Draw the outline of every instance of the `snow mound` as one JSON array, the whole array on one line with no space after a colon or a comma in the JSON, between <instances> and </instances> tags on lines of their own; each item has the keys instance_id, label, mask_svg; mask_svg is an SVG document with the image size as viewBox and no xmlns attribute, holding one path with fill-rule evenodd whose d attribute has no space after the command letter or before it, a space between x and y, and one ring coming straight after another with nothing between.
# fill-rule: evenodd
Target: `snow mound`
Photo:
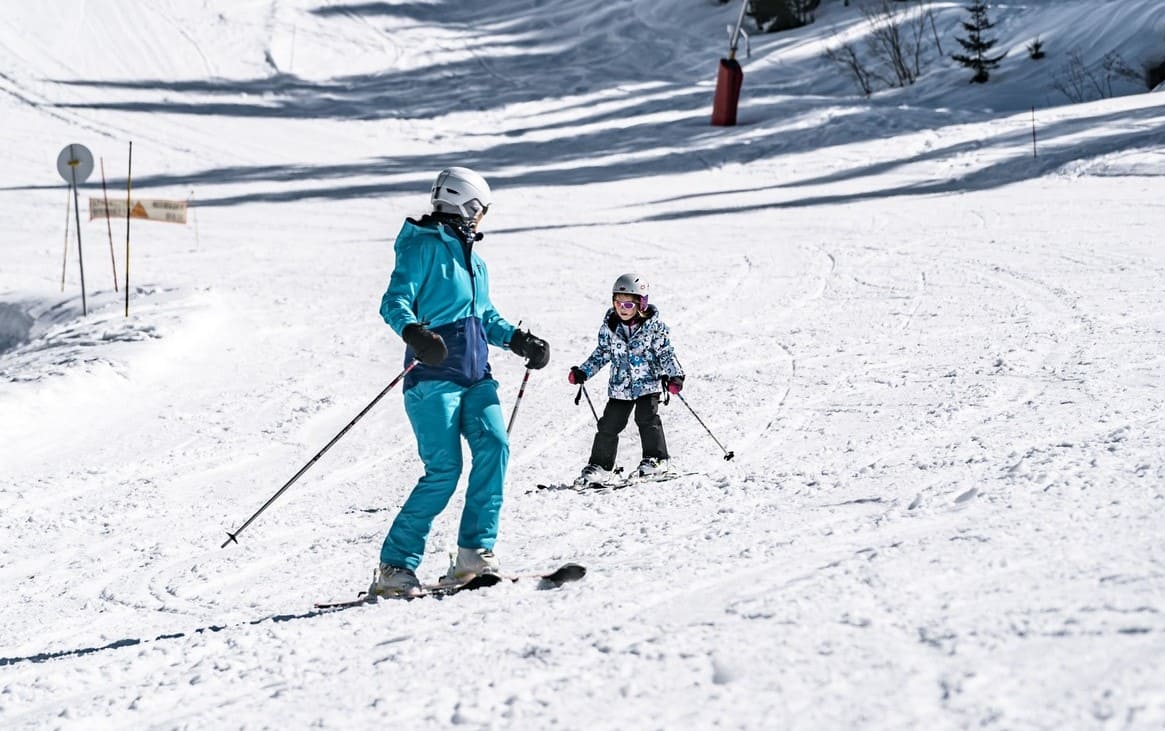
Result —
<instances>
[{"instance_id":1,"label":"snow mound","mask_svg":"<svg viewBox=\"0 0 1165 731\"><path fill-rule=\"evenodd\" d=\"M27 341L34 321L24 308L16 304L0 303L0 356Z\"/></svg>"}]
</instances>

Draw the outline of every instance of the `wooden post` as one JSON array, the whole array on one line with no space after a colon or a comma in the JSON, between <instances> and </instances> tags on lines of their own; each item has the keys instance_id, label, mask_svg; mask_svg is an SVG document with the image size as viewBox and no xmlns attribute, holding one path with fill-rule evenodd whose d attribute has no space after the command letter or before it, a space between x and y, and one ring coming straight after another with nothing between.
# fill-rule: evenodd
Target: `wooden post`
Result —
<instances>
[{"instance_id":1,"label":"wooden post","mask_svg":"<svg viewBox=\"0 0 1165 731\"><path fill-rule=\"evenodd\" d=\"M111 220L111 215L105 175L104 171L103 158L100 158L100 166L102 178L102 187L105 206L105 215L107 222L107 228L113 278L116 293L118 290L118 280L116 272L116 264L112 239Z\"/></svg>"},{"instance_id":2,"label":"wooden post","mask_svg":"<svg viewBox=\"0 0 1165 731\"><path fill-rule=\"evenodd\" d=\"M195 192L192 188L188 201L188 206L194 229L196 240L196 249L200 249L200 240L197 217L194 204L195 196Z\"/></svg>"},{"instance_id":3,"label":"wooden post","mask_svg":"<svg viewBox=\"0 0 1165 731\"><path fill-rule=\"evenodd\" d=\"M72 199L71 191L67 187L67 194L66 198L67 202L65 219L66 223L66 227L64 241L64 252L62 264L61 291L64 292L66 280L67 256L68 243L70 230L70 223Z\"/></svg>"},{"instance_id":4,"label":"wooden post","mask_svg":"<svg viewBox=\"0 0 1165 731\"><path fill-rule=\"evenodd\" d=\"M1033 105L1032 110L1032 129L1033 151L1033 158L1038 157L1037 150L1036 124L1035 121L1035 109Z\"/></svg>"}]
</instances>

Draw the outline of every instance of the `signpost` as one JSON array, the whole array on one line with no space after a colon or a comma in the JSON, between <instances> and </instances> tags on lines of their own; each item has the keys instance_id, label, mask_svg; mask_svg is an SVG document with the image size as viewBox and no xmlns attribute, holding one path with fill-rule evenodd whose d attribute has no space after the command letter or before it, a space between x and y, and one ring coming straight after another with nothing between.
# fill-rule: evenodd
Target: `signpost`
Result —
<instances>
[{"instance_id":1,"label":"signpost","mask_svg":"<svg viewBox=\"0 0 1165 731\"><path fill-rule=\"evenodd\" d=\"M69 184L72 189L77 238L82 294L83 315L87 315L87 304L79 212L79 201L78 186L86 181L93 171L94 165L93 156L85 146L73 143L65 146L58 155L57 169L62 178Z\"/></svg>"}]
</instances>

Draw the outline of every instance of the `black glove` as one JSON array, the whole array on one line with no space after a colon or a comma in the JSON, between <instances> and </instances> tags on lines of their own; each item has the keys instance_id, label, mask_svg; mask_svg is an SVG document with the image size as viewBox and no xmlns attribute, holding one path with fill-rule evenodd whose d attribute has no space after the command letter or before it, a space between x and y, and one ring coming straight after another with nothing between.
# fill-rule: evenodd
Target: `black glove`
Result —
<instances>
[{"instance_id":1,"label":"black glove","mask_svg":"<svg viewBox=\"0 0 1165 731\"><path fill-rule=\"evenodd\" d=\"M549 346L547 342L531 334L527 331L515 330L509 344L509 348L516 354L527 359L526 367L532 369L540 369L546 366L550 361Z\"/></svg>"},{"instance_id":2,"label":"black glove","mask_svg":"<svg viewBox=\"0 0 1165 731\"><path fill-rule=\"evenodd\" d=\"M568 378L568 382L574 385L582 385L587 379L587 373L577 366L572 366Z\"/></svg>"},{"instance_id":3,"label":"black glove","mask_svg":"<svg viewBox=\"0 0 1165 731\"><path fill-rule=\"evenodd\" d=\"M661 379L663 389L669 393L673 394L677 394L682 390L684 381L684 376L680 375L681 376L663 376Z\"/></svg>"},{"instance_id":4,"label":"black glove","mask_svg":"<svg viewBox=\"0 0 1165 731\"><path fill-rule=\"evenodd\" d=\"M423 325L416 323L411 323L402 329L402 337L406 344L413 350L416 357L422 363L429 366L437 366L444 361L448 353L447 348L442 337L428 329Z\"/></svg>"}]
</instances>

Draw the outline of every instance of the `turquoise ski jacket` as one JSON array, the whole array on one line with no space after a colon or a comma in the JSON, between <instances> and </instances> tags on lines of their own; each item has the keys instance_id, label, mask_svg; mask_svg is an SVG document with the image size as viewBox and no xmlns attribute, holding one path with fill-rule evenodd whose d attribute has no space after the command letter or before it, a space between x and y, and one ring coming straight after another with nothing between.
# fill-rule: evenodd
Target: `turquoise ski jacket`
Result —
<instances>
[{"instance_id":1,"label":"turquoise ski jacket","mask_svg":"<svg viewBox=\"0 0 1165 731\"><path fill-rule=\"evenodd\" d=\"M487 268L483 260L472 250L473 242L464 242L447 224L431 219L407 219L395 241L395 265L381 302L380 315L399 336L408 324L421 323L444 339L448 352L447 359L437 366L417 365L405 378L404 391L422 381L445 380L466 387L492 377L488 357L488 345L506 348L516 328L498 313L490 300ZM408 365L415 358L412 349L406 347L404 363Z\"/></svg>"}]
</instances>

